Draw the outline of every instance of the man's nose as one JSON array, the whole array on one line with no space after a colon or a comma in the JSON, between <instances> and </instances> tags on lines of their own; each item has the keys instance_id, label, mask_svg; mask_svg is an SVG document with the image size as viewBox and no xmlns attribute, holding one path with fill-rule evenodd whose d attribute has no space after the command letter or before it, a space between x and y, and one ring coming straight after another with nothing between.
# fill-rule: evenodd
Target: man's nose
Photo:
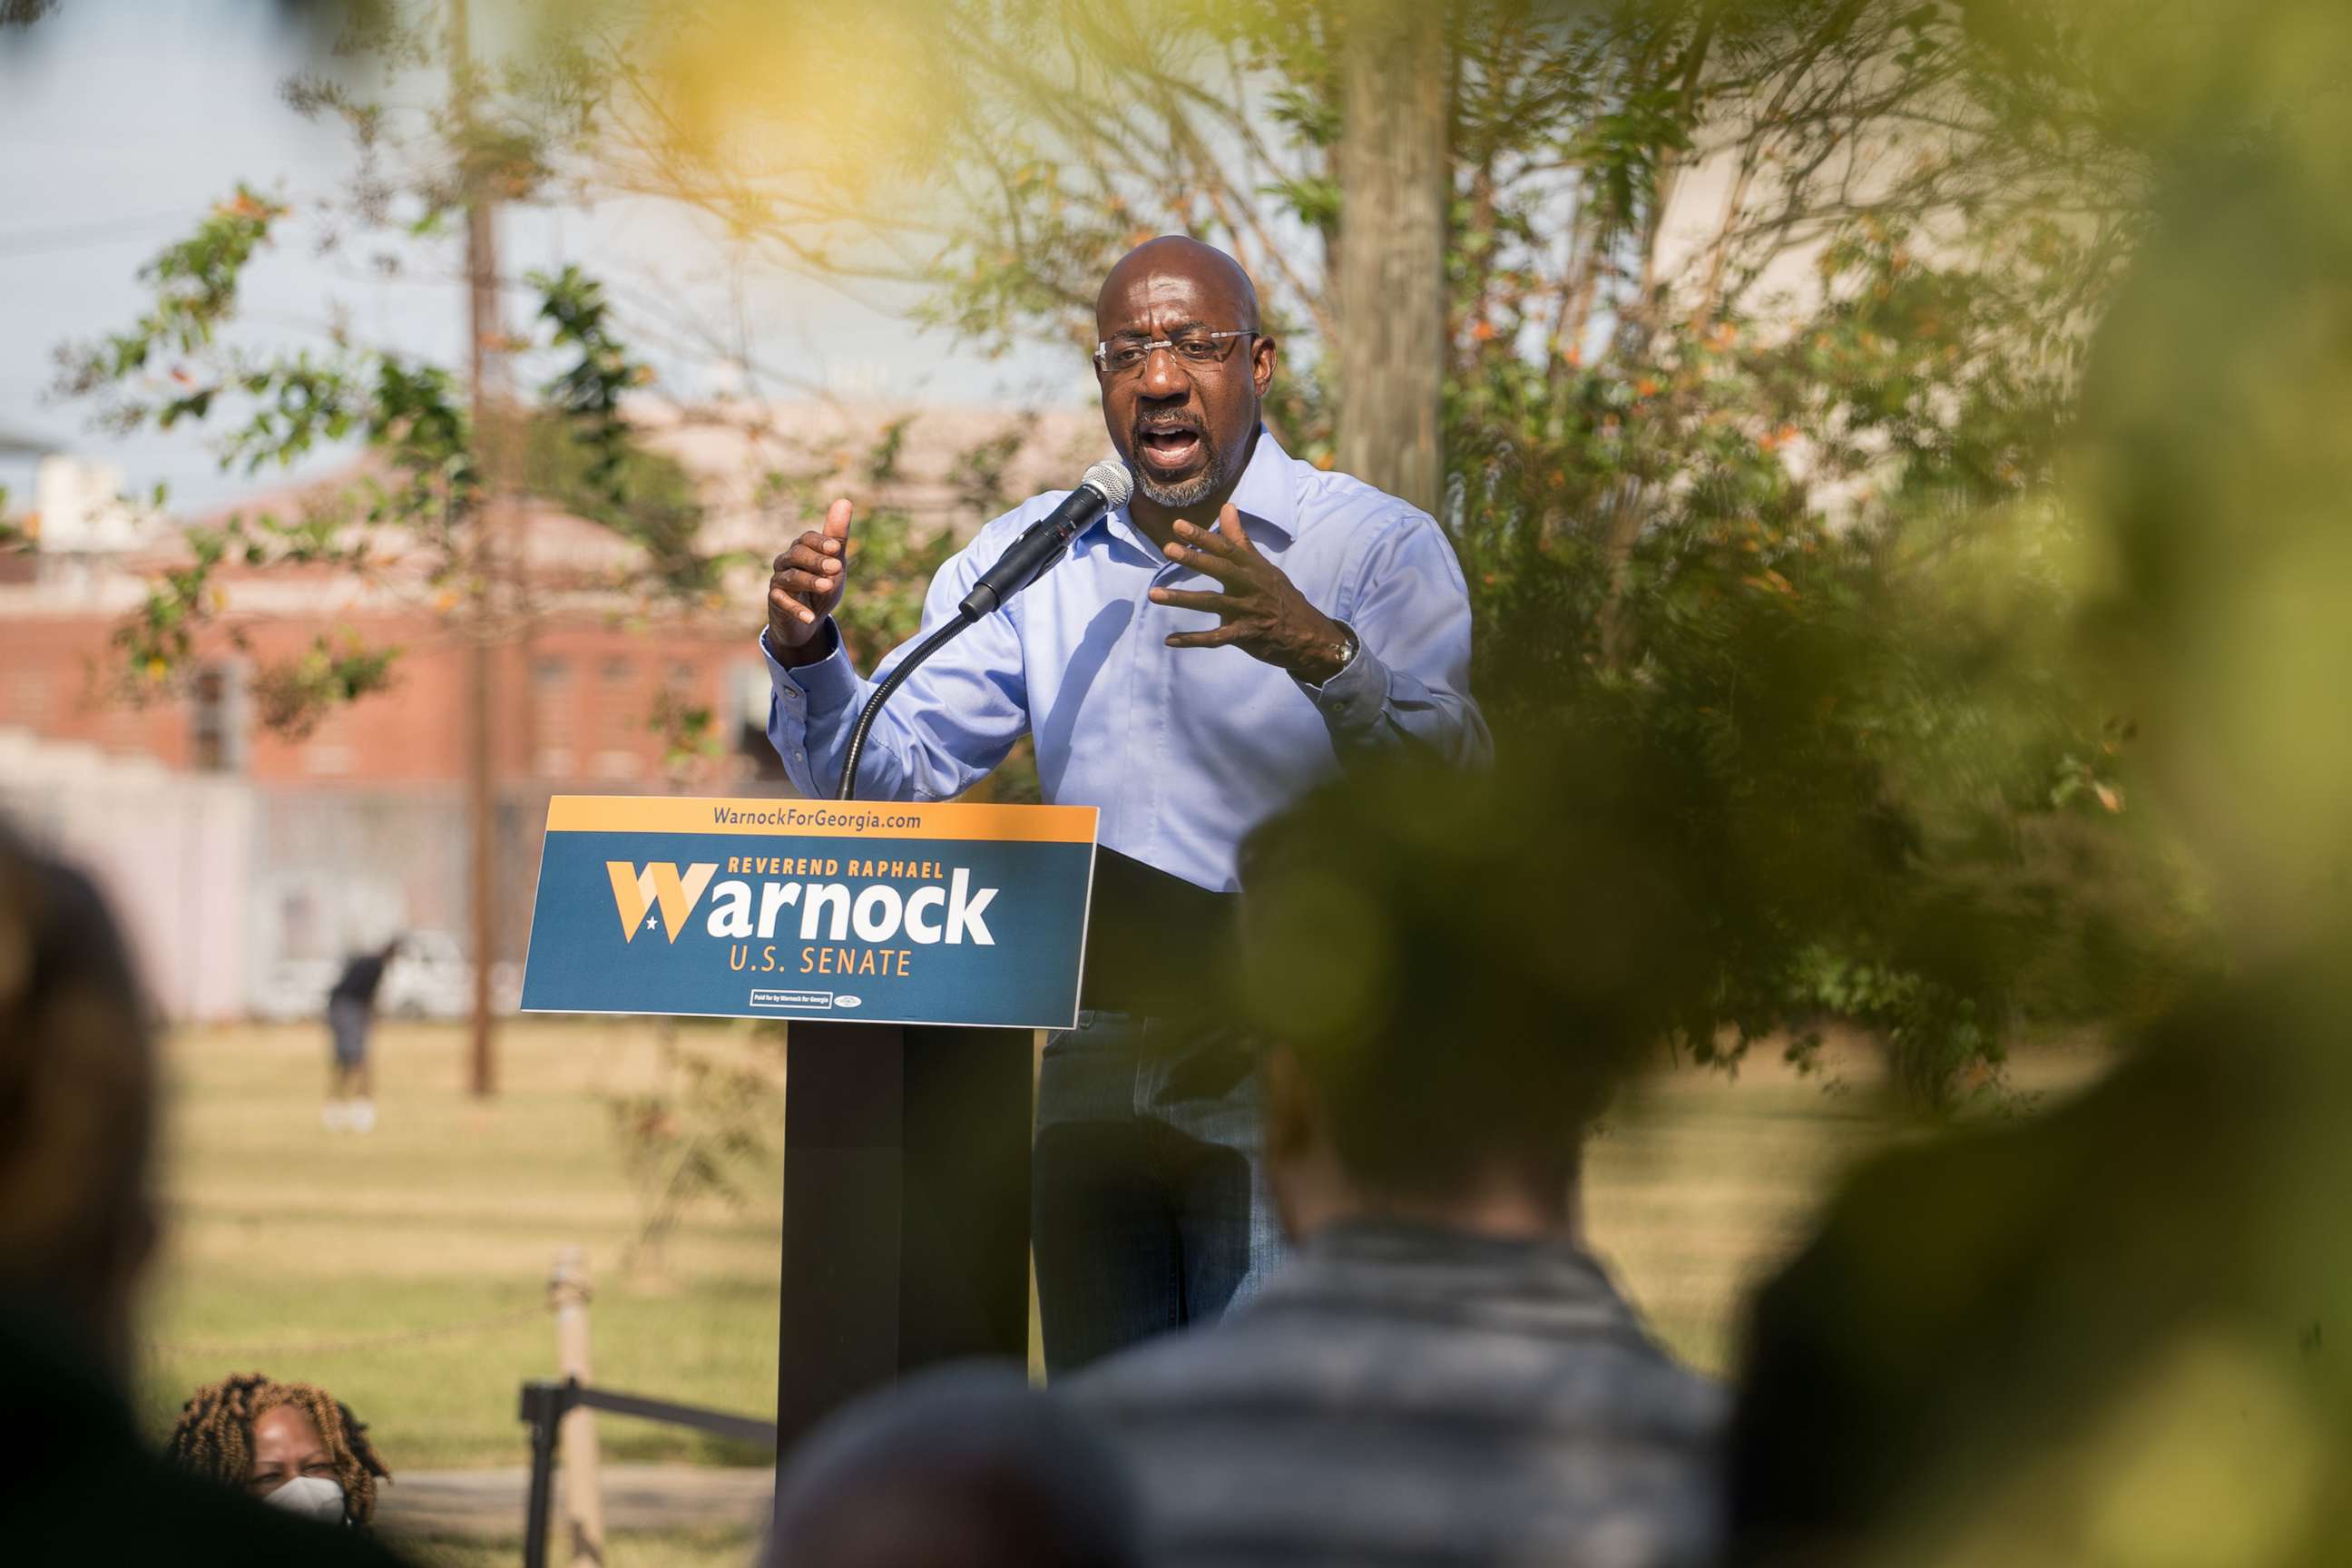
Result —
<instances>
[{"instance_id":1,"label":"man's nose","mask_svg":"<svg viewBox=\"0 0 2352 1568\"><path fill-rule=\"evenodd\" d=\"M1143 366L1139 391L1143 397L1161 401L1183 398L1191 389L1191 380L1179 366L1177 357L1171 350L1160 347L1149 354Z\"/></svg>"}]
</instances>

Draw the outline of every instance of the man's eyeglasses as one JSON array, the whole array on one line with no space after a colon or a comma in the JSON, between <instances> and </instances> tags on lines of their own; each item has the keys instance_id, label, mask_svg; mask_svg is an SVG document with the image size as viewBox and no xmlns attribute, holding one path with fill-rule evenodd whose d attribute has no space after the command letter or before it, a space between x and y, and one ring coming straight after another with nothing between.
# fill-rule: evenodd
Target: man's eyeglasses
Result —
<instances>
[{"instance_id":1,"label":"man's eyeglasses","mask_svg":"<svg viewBox=\"0 0 2352 1568\"><path fill-rule=\"evenodd\" d=\"M1259 336L1258 331L1247 329L1225 331L1187 332L1167 339L1147 341L1138 338L1113 339L1097 343L1092 361L1100 374L1123 375L1139 372L1155 351L1167 349L1189 366L1205 366L1223 362L1230 351L1227 345L1233 340Z\"/></svg>"}]
</instances>

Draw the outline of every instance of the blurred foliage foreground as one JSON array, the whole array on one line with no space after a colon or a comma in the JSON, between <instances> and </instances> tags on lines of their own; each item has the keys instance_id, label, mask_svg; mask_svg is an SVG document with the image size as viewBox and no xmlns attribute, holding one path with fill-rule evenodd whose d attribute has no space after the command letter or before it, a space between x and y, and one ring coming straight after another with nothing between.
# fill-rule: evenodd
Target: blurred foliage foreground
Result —
<instances>
[{"instance_id":1,"label":"blurred foliage foreground","mask_svg":"<svg viewBox=\"0 0 2352 1568\"><path fill-rule=\"evenodd\" d=\"M2144 777L2199 857L2228 974L2140 1033L2138 1051L2108 1082L2052 1118L1893 1158L1858 1176L1818 1239L1759 1309L1738 1451L1747 1560L1971 1564L2306 1565L2346 1561L2352 1458L2352 1253L2337 1215L2352 1167L2352 754L2341 695L2352 667L2352 14L2335 4L2170 7L2158 27L2137 7L2081 7L2090 40L2135 79L2109 101L2115 124L2159 155L2154 223L2096 337L2076 421L2069 496L2093 545L2072 607L2080 667L2138 719Z\"/></svg>"}]
</instances>

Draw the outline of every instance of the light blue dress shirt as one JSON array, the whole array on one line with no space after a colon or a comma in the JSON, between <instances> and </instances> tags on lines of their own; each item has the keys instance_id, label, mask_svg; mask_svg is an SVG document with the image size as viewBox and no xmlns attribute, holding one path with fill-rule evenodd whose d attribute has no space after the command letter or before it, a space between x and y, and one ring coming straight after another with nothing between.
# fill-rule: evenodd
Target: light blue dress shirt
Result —
<instances>
[{"instance_id":1,"label":"light blue dress shirt","mask_svg":"<svg viewBox=\"0 0 2352 1568\"><path fill-rule=\"evenodd\" d=\"M1449 544L1431 517L1359 480L1291 459L1264 430L1232 499L1251 541L1318 608L1355 630L1360 652L1345 669L1317 689L1234 647L1168 648L1167 635L1214 627L1214 615L1151 603L1153 586L1217 590L1218 584L1163 557L1120 507L1076 537L1066 559L924 663L881 711L860 767L860 798L923 801L951 799L995 768L1023 732L1031 731L1045 800L1099 807L1102 844L1205 888L1234 890L1238 843L1262 820L1331 774L1349 755L1415 743L1465 766L1486 759L1491 741L1467 689L1472 620L1464 578ZM813 797L836 795L849 731L874 686L858 676L830 624L831 655L793 670L767 655L774 690L767 732L795 786ZM1068 492L1048 492L991 521L932 580L922 620L924 634L950 618L976 577ZM886 677L912 644L886 657L875 678Z\"/></svg>"}]
</instances>

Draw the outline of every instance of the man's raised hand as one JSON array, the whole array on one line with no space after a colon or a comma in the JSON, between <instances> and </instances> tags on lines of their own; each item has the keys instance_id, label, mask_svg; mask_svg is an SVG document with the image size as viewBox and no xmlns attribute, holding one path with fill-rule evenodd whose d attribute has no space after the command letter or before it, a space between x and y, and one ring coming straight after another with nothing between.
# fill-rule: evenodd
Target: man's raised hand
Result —
<instances>
[{"instance_id":1,"label":"man's raised hand","mask_svg":"<svg viewBox=\"0 0 2352 1568\"><path fill-rule=\"evenodd\" d=\"M767 601L769 642L776 656L787 663L802 662L792 656L809 648L826 619L842 601L846 578L845 555L853 508L847 499L836 499L828 509L821 528L805 531L789 549L775 557Z\"/></svg>"},{"instance_id":2,"label":"man's raised hand","mask_svg":"<svg viewBox=\"0 0 2352 1568\"><path fill-rule=\"evenodd\" d=\"M1212 629L1167 636L1165 641L1170 647L1207 647L1232 645L1302 679L1318 685L1339 672L1343 661L1336 650L1343 644L1344 629L1308 602L1278 566L1260 552L1247 536L1236 508L1229 502L1221 510L1217 531L1210 531L1181 520L1172 525L1176 538L1164 548L1166 556L1213 580L1219 591L1206 592L1155 587L1149 594L1153 603L1216 614L1222 624Z\"/></svg>"}]
</instances>

